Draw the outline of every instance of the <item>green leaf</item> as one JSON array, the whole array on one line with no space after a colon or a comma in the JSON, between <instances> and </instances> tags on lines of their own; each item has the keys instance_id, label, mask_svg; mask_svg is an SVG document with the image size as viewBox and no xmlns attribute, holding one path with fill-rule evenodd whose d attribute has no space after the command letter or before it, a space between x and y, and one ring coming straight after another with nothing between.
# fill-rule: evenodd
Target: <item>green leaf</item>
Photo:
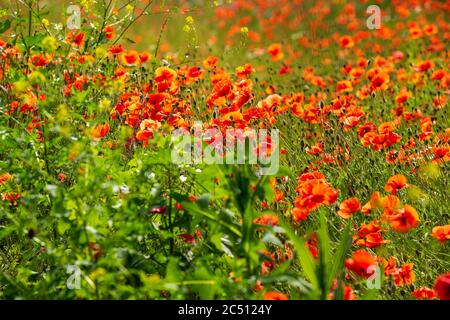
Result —
<instances>
[{"instance_id":1,"label":"green leaf","mask_svg":"<svg viewBox=\"0 0 450 320\"><path fill-rule=\"evenodd\" d=\"M1 22L0 23L0 33L4 33L5 32L9 29L11 25L11 21L10 20L6 20Z\"/></svg>"},{"instance_id":2,"label":"green leaf","mask_svg":"<svg viewBox=\"0 0 450 320\"><path fill-rule=\"evenodd\" d=\"M182 204L183 208L191 212L191 213L201 215L211 220L224 227L236 235L236 236L241 237L241 232L235 227L222 221L216 217L216 214L208 210L202 209L201 209L195 204L191 202L183 202Z\"/></svg>"},{"instance_id":3,"label":"green leaf","mask_svg":"<svg viewBox=\"0 0 450 320\"><path fill-rule=\"evenodd\" d=\"M178 266L178 258L172 257L170 257L167 265L166 272L166 280L170 282L177 282L181 280L182 280L182 274Z\"/></svg>"},{"instance_id":4,"label":"green leaf","mask_svg":"<svg viewBox=\"0 0 450 320\"><path fill-rule=\"evenodd\" d=\"M317 233L318 237L319 251L319 264L317 270L317 277L320 283L321 299L326 300L329 291L330 285L328 282L328 267L330 264L330 240L328 231L326 218L323 210L320 210L319 213L320 227Z\"/></svg>"},{"instance_id":5,"label":"green leaf","mask_svg":"<svg viewBox=\"0 0 450 320\"><path fill-rule=\"evenodd\" d=\"M376 300L376 298L378 295L378 290L376 289L372 289L367 291L362 295L360 296L358 300Z\"/></svg>"},{"instance_id":6,"label":"green leaf","mask_svg":"<svg viewBox=\"0 0 450 320\"><path fill-rule=\"evenodd\" d=\"M286 223L280 221L280 224L284 229L289 239L293 242L294 248L297 254L297 259L302 268L307 280L311 282L313 289L318 291L319 287L319 282L317 278L316 271L316 266L312 256L309 251L305 241L303 238L297 236Z\"/></svg>"},{"instance_id":7,"label":"green leaf","mask_svg":"<svg viewBox=\"0 0 450 320\"><path fill-rule=\"evenodd\" d=\"M210 300L214 298L214 294L217 287L218 286L213 284L214 282L206 268L202 266L194 272L195 281L196 280L200 281L199 282L199 283L204 282L201 284L193 285L191 289L198 293L200 299L205 300Z\"/></svg>"},{"instance_id":8,"label":"green leaf","mask_svg":"<svg viewBox=\"0 0 450 320\"><path fill-rule=\"evenodd\" d=\"M1 229L0 230L0 240L8 236L13 232L15 228L14 229L14 225L10 225Z\"/></svg>"},{"instance_id":9,"label":"green leaf","mask_svg":"<svg viewBox=\"0 0 450 320\"><path fill-rule=\"evenodd\" d=\"M341 237L339 244L335 253L332 265L329 274L327 283L330 288L332 283L339 271L343 268L346 255L350 247L351 243L351 234L350 230L351 226L351 221L349 221L343 231Z\"/></svg>"}]
</instances>

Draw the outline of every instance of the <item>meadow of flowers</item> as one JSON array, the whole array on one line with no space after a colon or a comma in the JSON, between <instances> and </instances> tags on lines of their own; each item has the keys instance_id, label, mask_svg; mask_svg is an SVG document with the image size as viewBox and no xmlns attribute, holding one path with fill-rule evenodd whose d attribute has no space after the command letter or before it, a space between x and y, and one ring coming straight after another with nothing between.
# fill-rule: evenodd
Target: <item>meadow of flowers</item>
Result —
<instances>
[{"instance_id":1,"label":"meadow of flowers","mask_svg":"<svg viewBox=\"0 0 450 320\"><path fill-rule=\"evenodd\" d=\"M450 2L443 0L317 0L189 0L13 0L0 2L0 299L416 299L450 299L450 136L449 105ZM278 155L277 173L259 174L265 163L231 163L224 160L229 152L218 137L230 129L237 129L234 139L249 155ZM214 148L215 161L174 162L175 147L174 130L200 133L200 148ZM279 135L250 144L250 132L263 129Z\"/></svg>"}]
</instances>

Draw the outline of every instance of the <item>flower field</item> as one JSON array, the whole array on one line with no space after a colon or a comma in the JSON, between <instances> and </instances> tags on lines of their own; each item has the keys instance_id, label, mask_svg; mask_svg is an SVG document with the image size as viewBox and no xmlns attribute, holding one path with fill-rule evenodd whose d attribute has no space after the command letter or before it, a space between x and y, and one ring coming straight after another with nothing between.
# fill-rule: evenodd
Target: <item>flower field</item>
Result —
<instances>
[{"instance_id":1,"label":"flower field","mask_svg":"<svg viewBox=\"0 0 450 320\"><path fill-rule=\"evenodd\" d=\"M343 300L450 299L450 108L450 2L435 0L351 0L218 0L80 0L68 1L0 0L0 299L118 299Z\"/></svg>"}]
</instances>

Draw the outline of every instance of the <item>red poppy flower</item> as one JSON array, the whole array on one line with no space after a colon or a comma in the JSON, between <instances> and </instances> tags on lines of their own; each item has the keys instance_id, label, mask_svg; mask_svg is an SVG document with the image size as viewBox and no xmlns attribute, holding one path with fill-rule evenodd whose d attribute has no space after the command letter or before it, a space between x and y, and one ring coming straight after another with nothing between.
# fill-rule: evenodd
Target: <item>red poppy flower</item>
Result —
<instances>
[{"instance_id":1,"label":"red poppy flower","mask_svg":"<svg viewBox=\"0 0 450 320\"><path fill-rule=\"evenodd\" d=\"M444 300L450 300L450 273L446 273L446 274L441 275L437 278L435 283L434 288L439 299Z\"/></svg>"},{"instance_id":2,"label":"red poppy flower","mask_svg":"<svg viewBox=\"0 0 450 320\"><path fill-rule=\"evenodd\" d=\"M111 26L106 26L103 30L103 31L105 34L106 39L110 40L115 37L115 29Z\"/></svg>"},{"instance_id":3,"label":"red poppy flower","mask_svg":"<svg viewBox=\"0 0 450 320\"><path fill-rule=\"evenodd\" d=\"M347 269L352 271L359 275L367 278L375 272L376 270L368 267L377 266L377 260L368 252L364 250L358 250L353 253L352 258L347 259L345 262L345 266Z\"/></svg>"},{"instance_id":4,"label":"red poppy flower","mask_svg":"<svg viewBox=\"0 0 450 320\"><path fill-rule=\"evenodd\" d=\"M425 287L420 287L412 292L411 294L417 299L432 299L436 297L436 292L432 289Z\"/></svg>"}]
</instances>

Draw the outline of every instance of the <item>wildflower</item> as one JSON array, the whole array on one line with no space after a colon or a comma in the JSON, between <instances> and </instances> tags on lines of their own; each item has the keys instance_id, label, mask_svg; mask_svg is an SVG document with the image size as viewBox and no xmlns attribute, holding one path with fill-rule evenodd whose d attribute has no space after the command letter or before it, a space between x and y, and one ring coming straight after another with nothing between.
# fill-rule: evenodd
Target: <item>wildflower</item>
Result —
<instances>
[{"instance_id":1,"label":"wildflower","mask_svg":"<svg viewBox=\"0 0 450 320\"><path fill-rule=\"evenodd\" d=\"M389 241L383 239L382 234L382 230L377 221L374 221L368 224L362 224L356 235L352 236L356 245L361 246L365 246L369 248L373 248L386 243Z\"/></svg>"},{"instance_id":2,"label":"wildflower","mask_svg":"<svg viewBox=\"0 0 450 320\"><path fill-rule=\"evenodd\" d=\"M339 39L339 44L342 48L346 49L351 48L354 46L354 42L352 38L348 35L345 35Z\"/></svg>"},{"instance_id":3,"label":"wildflower","mask_svg":"<svg viewBox=\"0 0 450 320\"><path fill-rule=\"evenodd\" d=\"M394 195L396 195L398 190L400 190L404 188L404 187L408 187L408 185L406 177L400 174L396 175L389 178L385 186L385 191L390 192Z\"/></svg>"},{"instance_id":4,"label":"wildflower","mask_svg":"<svg viewBox=\"0 0 450 320\"><path fill-rule=\"evenodd\" d=\"M288 296L286 294L278 292L273 291L269 291L264 294L264 300L289 300Z\"/></svg>"},{"instance_id":5,"label":"wildflower","mask_svg":"<svg viewBox=\"0 0 450 320\"><path fill-rule=\"evenodd\" d=\"M134 65L138 63L139 61L139 55L137 51L131 50L132 51L127 51L122 54L122 62L127 65Z\"/></svg>"},{"instance_id":6,"label":"wildflower","mask_svg":"<svg viewBox=\"0 0 450 320\"><path fill-rule=\"evenodd\" d=\"M374 270L372 271L369 270L371 266L377 266L377 260L368 252L364 250L358 250L353 253L352 258L347 259L345 262L345 267L349 270L354 272L359 275L367 278L375 272Z\"/></svg>"},{"instance_id":7,"label":"wildflower","mask_svg":"<svg viewBox=\"0 0 450 320\"><path fill-rule=\"evenodd\" d=\"M123 47L120 43L119 45L114 45L110 46L108 51L112 54L115 55L119 54L123 52Z\"/></svg>"},{"instance_id":8,"label":"wildflower","mask_svg":"<svg viewBox=\"0 0 450 320\"><path fill-rule=\"evenodd\" d=\"M283 59L284 55L282 51L282 47L281 44L277 43L270 45L267 50L267 52L271 55L272 59L272 61L279 61Z\"/></svg>"},{"instance_id":9,"label":"wildflower","mask_svg":"<svg viewBox=\"0 0 450 320\"><path fill-rule=\"evenodd\" d=\"M210 69L216 66L217 62L218 62L218 58L214 56L210 56L203 61L203 65L206 69Z\"/></svg>"},{"instance_id":10,"label":"wildflower","mask_svg":"<svg viewBox=\"0 0 450 320\"><path fill-rule=\"evenodd\" d=\"M146 62L150 59L151 55L147 52L143 52L139 53L139 63L142 64Z\"/></svg>"},{"instance_id":11,"label":"wildflower","mask_svg":"<svg viewBox=\"0 0 450 320\"><path fill-rule=\"evenodd\" d=\"M402 267L397 269L392 275L394 279L395 285L398 286L408 285L414 282L415 280L415 275L413 271L413 264L411 263L407 263L402 266Z\"/></svg>"},{"instance_id":12,"label":"wildflower","mask_svg":"<svg viewBox=\"0 0 450 320\"><path fill-rule=\"evenodd\" d=\"M8 173L5 173L0 175L0 186L3 185L12 178L12 175Z\"/></svg>"},{"instance_id":13,"label":"wildflower","mask_svg":"<svg viewBox=\"0 0 450 320\"><path fill-rule=\"evenodd\" d=\"M425 287L419 287L419 288L415 290L410 294L417 299L432 299L436 297L436 292L432 289Z\"/></svg>"},{"instance_id":14,"label":"wildflower","mask_svg":"<svg viewBox=\"0 0 450 320\"><path fill-rule=\"evenodd\" d=\"M414 66L414 69L415 71L424 72L434 67L434 63L433 62L429 60L424 60L426 61L423 61Z\"/></svg>"},{"instance_id":15,"label":"wildflower","mask_svg":"<svg viewBox=\"0 0 450 320\"><path fill-rule=\"evenodd\" d=\"M337 214L343 218L346 219L351 218L352 214L360 210L361 206L359 200L355 198L349 198L341 203L338 210Z\"/></svg>"},{"instance_id":16,"label":"wildflower","mask_svg":"<svg viewBox=\"0 0 450 320\"><path fill-rule=\"evenodd\" d=\"M48 19L45 18L41 20L42 25L44 25L47 29L50 25L50 23Z\"/></svg>"},{"instance_id":17,"label":"wildflower","mask_svg":"<svg viewBox=\"0 0 450 320\"><path fill-rule=\"evenodd\" d=\"M54 52L58 47L57 43L57 39L56 38L51 36L47 36L42 40L42 44L44 48L51 52Z\"/></svg>"},{"instance_id":18,"label":"wildflower","mask_svg":"<svg viewBox=\"0 0 450 320\"><path fill-rule=\"evenodd\" d=\"M83 46L85 39L85 33L80 31L70 31L67 36L66 39L71 45L79 47Z\"/></svg>"},{"instance_id":19,"label":"wildflower","mask_svg":"<svg viewBox=\"0 0 450 320\"><path fill-rule=\"evenodd\" d=\"M105 33L105 38L109 40L113 39L115 36L115 30L113 26L106 26L103 30L104 35Z\"/></svg>"},{"instance_id":20,"label":"wildflower","mask_svg":"<svg viewBox=\"0 0 450 320\"><path fill-rule=\"evenodd\" d=\"M20 199L20 195L17 193L16 193L5 192L1 193L1 200L3 201L7 201L12 202L14 206L17 206L17 200Z\"/></svg>"},{"instance_id":21,"label":"wildflower","mask_svg":"<svg viewBox=\"0 0 450 320\"><path fill-rule=\"evenodd\" d=\"M378 192L374 192L371 197L369 201L361 208L361 212L364 214L369 214L371 211L372 210L379 207L379 201L381 198L380 193Z\"/></svg>"},{"instance_id":22,"label":"wildflower","mask_svg":"<svg viewBox=\"0 0 450 320\"><path fill-rule=\"evenodd\" d=\"M99 125L93 128L92 127L91 134L92 138L94 138L94 140L99 140L104 137L109 133L110 129L110 128L109 124L102 124L104 125Z\"/></svg>"},{"instance_id":23,"label":"wildflower","mask_svg":"<svg viewBox=\"0 0 450 320\"><path fill-rule=\"evenodd\" d=\"M439 242L444 243L449 240L450 240L450 223L449 225L437 226L435 226L432 230L431 236L439 241ZM0 176L0 180L1 182L1 178Z\"/></svg>"},{"instance_id":24,"label":"wildflower","mask_svg":"<svg viewBox=\"0 0 450 320\"><path fill-rule=\"evenodd\" d=\"M346 92L351 92L353 89L352 83L350 81L346 80L342 80L337 83L337 92L341 93Z\"/></svg>"},{"instance_id":25,"label":"wildflower","mask_svg":"<svg viewBox=\"0 0 450 320\"><path fill-rule=\"evenodd\" d=\"M437 296L442 300L450 300L450 273L446 273L441 275L436 279L434 287Z\"/></svg>"},{"instance_id":26,"label":"wildflower","mask_svg":"<svg viewBox=\"0 0 450 320\"><path fill-rule=\"evenodd\" d=\"M415 209L409 205L405 205L403 208L395 210L387 209L383 214L382 219L387 221L394 230L400 233L408 233L411 229L416 228L419 224L419 217Z\"/></svg>"},{"instance_id":27,"label":"wildflower","mask_svg":"<svg viewBox=\"0 0 450 320\"><path fill-rule=\"evenodd\" d=\"M431 80L440 80L446 76L446 73L444 69L441 69L434 71L430 77Z\"/></svg>"},{"instance_id":28,"label":"wildflower","mask_svg":"<svg viewBox=\"0 0 450 320\"><path fill-rule=\"evenodd\" d=\"M253 220L253 223L256 224L261 225L274 226L278 225L279 221L279 220L278 216L273 215L269 214L265 214Z\"/></svg>"}]
</instances>

